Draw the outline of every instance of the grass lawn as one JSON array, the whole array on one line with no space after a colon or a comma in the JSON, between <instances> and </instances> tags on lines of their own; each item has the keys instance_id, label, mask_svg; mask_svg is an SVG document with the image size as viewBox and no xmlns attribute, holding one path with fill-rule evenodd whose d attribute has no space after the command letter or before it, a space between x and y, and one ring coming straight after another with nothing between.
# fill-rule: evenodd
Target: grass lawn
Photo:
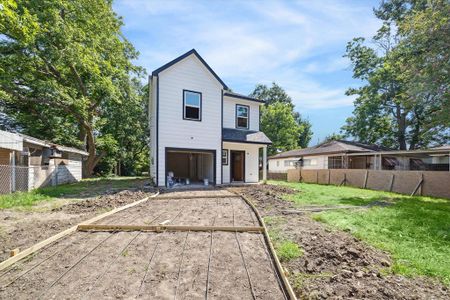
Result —
<instances>
[{"instance_id":1,"label":"grass lawn","mask_svg":"<svg viewBox=\"0 0 450 300\"><path fill-rule=\"evenodd\" d=\"M374 191L355 188L318 185L314 184L278 182L273 181L269 183L286 185L299 190L297 194L284 196L286 200L293 201L299 206L312 205L338 205L342 204L361 205L377 200L386 200L393 201L393 205L385 207L374 207L362 210L342 210L326 211L313 214L314 219L328 224L332 227L349 232L358 238L376 247L391 253L394 263L392 268L393 272L409 276L418 275L424 275L438 278L450 286L450 200L426 197L412 197L391 193Z\"/></svg>"},{"instance_id":2,"label":"grass lawn","mask_svg":"<svg viewBox=\"0 0 450 300\"><path fill-rule=\"evenodd\" d=\"M92 196L99 192L104 191L107 189L123 189L134 186L143 180L145 178L137 177L113 177L109 178L96 178L84 179L80 182L49 187L33 190L29 192L17 192L12 194L0 195L0 209L13 208L26 208L37 204L44 201L50 201L59 198L75 198L83 196Z\"/></svg>"}]
</instances>

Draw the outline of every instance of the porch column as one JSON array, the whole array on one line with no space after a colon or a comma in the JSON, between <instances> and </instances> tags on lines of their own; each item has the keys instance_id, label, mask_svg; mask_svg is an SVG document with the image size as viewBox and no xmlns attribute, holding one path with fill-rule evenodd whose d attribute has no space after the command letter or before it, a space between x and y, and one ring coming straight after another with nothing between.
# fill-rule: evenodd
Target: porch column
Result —
<instances>
[{"instance_id":1,"label":"porch column","mask_svg":"<svg viewBox=\"0 0 450 300\"><path fill-rule=\"evenodd\" d=\"M266 181L267 179L267 146L264 146L263 149L263 181Z\"/></svg>"}]
</instances>

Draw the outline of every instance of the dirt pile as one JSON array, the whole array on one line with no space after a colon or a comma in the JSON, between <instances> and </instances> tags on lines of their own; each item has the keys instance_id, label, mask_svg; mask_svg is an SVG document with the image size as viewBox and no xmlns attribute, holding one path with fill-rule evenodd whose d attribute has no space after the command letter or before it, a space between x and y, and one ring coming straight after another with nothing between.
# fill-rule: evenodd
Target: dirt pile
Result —
<instances>
[{"instance_id":1,"label":"dirt pile","mask_svg":"<svg viewBox=\"0 0 450 300\"><path fill-rule=\"evenodd\" d=\"M110 194L106 194L95 198L84 200L68 204L54 209L53 211L63 211L67 213L74 214L86 213L100 210L105 209L111 209L125 205L142 199L150 195L150 193L145 192L138 190L125 190Z\"/></svg>"},{"instance_id":2,"label":"dirt pile","mask_svg":"<svg viewBox=\"0 0 450 300\"><path fill-rule=\"evenodd\" d=\"M289 273L289 279L297 294L300 299L449 299L449 289L438 282L423 278L406 278L402 276L390 274L389 269L393 263L389 255L364 243L345 232L331 230L319 222L313 220L310 214L292 215L283 215L282 211L293 207L292 203L282 200L277 186L266 185L257 188L251 187L241 188L237 191L252 199L262 215L278 216L284 221L268 225L269 229L280 231L285 237L298 243L304 250L303 256L283 264Z\"/></svg>"}]
</instances>

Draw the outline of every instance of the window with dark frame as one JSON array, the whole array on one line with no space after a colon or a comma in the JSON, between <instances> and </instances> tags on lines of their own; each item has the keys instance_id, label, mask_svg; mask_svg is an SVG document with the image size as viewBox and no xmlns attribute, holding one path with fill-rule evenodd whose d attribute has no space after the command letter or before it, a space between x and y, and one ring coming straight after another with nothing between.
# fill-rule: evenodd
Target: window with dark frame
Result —
<instances>
[{"instance_id":1,"label":"window with dark frame","mask_svg":"<svg viewBox=\"0 0 450 300\"><path fill-rule=\"evenodd\" d=\"M183 91L183 119L188 120L201 121L201 107L202 97L201 93L192 91L184 90Z\"/></svg>"},{"instance_id":2,"label":"window with dark frame","mask_svg":"<svg viewBox=\"0 0 450 300\"><path fill-rule=\"evenodd\" d=\"M224 149L222 151L222 165L228 165L228 150Z\"/></svg>"},{"instance_id":3,"label":"window with dark frame","mask_svg":"<svg viewBox=\"0 0 450 300\"><path fill-rule=\"evenodd\" d=\"M236 104L236 128L248 129L249 127L249 106Z\"/></svg>"}]
</instances>

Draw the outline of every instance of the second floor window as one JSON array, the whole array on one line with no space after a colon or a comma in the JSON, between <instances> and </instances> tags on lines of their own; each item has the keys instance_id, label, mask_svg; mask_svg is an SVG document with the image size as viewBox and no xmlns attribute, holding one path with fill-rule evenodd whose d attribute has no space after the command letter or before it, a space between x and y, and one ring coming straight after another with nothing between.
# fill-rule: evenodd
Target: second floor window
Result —
<instances>
[{"instance_id":1,"label":"second floor window","mask_svg":"<svg viewBox=\"0 0 450 300\"><path fill-rule=\"evenodd\" d=\"M183 119L190 120L201 121L201 104L202 100L201 93L192 91L184 90L183 93Z\"/></svg>"},{"instance_id":2,"label":"second floor window","mask_svg":"<svg viewBox=\"0 0 450 300\"><path fill-rule=\"evenodd\" d=\"M237 128L248 129L249 127L249 106L243 105L236 105L236 126Z\"/></svg>"}]
</instances>

